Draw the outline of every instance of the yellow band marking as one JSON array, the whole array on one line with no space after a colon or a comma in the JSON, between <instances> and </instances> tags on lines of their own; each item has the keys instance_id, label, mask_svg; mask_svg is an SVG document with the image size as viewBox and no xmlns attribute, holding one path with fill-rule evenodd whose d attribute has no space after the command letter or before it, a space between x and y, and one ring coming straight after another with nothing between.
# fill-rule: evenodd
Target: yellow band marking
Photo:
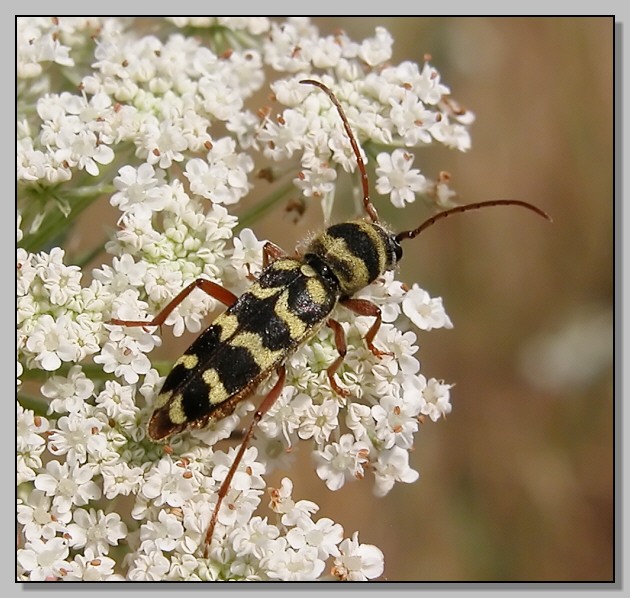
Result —
<instances>
[{"instance_id":1,"label":"yellow band marking","mask_svg":"<svg viewBox=\"0 0 630 598\"><path fill-rule=\"evenodd\" d=\"M190 370L194 368L198 364L199 360L196 354L184 354L175 362L174 367L181 365L186 369Z\"/></svg>"},{"instance_id":2,"label":"yellow band marking","mask_svg":"<svg viewBox=\"0 0 630 598\"><path fill-rule=\"evenodd\" d=\"M169 418L172 423L177 424L183 424L187 421L182 404L182 400L183 398L181 394L179 394L174 397L169 407Z\"/></svg>"},{"instance_id":3,"label":"yellow band marking","mask_svg":"<svg viewBox=\"0 0 630 598\"><path fill-rule=\"evenodd\" d=\"M238 328L239 324L238 319L235 315L223 313L215 320L214 325L220 327L221 332L220 333L219 341L224 342L235 333Z\"/></svg>"},{"instance_id":4,"label":"yellow band marking","mask_svg":"<svg viewBox=\"0 0 630 598\"><path fill-rule=\"evenodd\" d=\"M160 409L166 405L172 397L173 392L172 390L167 392L159 394L155 402L154 406L154 410Z\"/></svg>"},{"instance_id":5,"label":"yellow band marking","mask_svg":"<svg viewBox=\"0 0 630 598\"><path fill-rule=\"evenodd\" d=\"M241 332L230 341L230 345L240 347L247 349L262 372L275 365L278 360L284 353L283 349L273 351L263 346L260 335L250 332Z\"/></svg>"},{"instance_id":6,"label":"yellow band marking","mask_svg":"<svg viewBox=\"0 0 630 598\"><path fill-rule=\"evenodd\" d=\"M343 263L350 274L348 276L338 268L334 268L336 276L344 279L340 281L345 290L362 288L368 284L369 278L369 273L364 261L359 257L355 256L349 249L344 239L337 237L333 237L325 233L320 236L320 240L328 255L334 256L335 261Z\"/></svg>"},{"instance_id":7,"label":"yellow band marking","mask_svg":"<svg viewBox=\"0 0 630 598\"><path fill-rule=\"evenodd\" d=\"M307 325L297 316L291 311L288 305L288 292L285 290L279 298L274 309L275 314L287 325L291 338L296 341L300 340L303 337L307 330Z\"/></svg>"},{"instance_id":8,"label":"yellow band marking","mask_svg":"<svg viewBox=\"0 0 630 598\"><path fill-rule=\"evenodd\" d=\"M298 260L292 259L279 259L274 261L271 268L278 270L287 270L287 271L299 269L301 264Z\"/></svg>"},{"instance_id":9,"label":"yellow band marking","mask_svg":"<svg viewBox=\"0 0 630 598\"><path fill-rule=\"evenodd\" d=\"M308 278L306 285L306 289L311 299L317 304L322 305L326 303L329 298L329 295L326 290L321 281L315 278Z\"/></svg>"},{"instance_id":10,"label":"yellow band marking","mask_svg":"<svg viewBox=\"0 0 630 598\"><path fill-rule=\"evenodd\" d=\"M376 229L375 226L364 222L359 222L359 227L370 237L373 247L377 250L378 258L379 272L385 272L388 258L383 238L379 234Z\"/></svg>"},{"instance_id":11,"label":"yellow band marking","mask_svg":"<svg viewBox=\"0 0 630 598\"><path fill-rule=\"evenodd\" d=\"M211 404L217 404L227 399L229 395L220 379L217 370L210 368L202 373L202 378L208 387L208 397Z\"/></svg>"},{"instance_id":12,"label":"yellow band marking","mask_svg":"<svg viewBox=\"0 0 630 598\"><path fill-rule=\"evenodd\" d=\"M264 288L258 285L259 284L254 284L247 292L248 294L252 295L258 299L266 299L274 296L280 293L283 289L283 287L276 287Z\"/></svg>"}]
</instances>

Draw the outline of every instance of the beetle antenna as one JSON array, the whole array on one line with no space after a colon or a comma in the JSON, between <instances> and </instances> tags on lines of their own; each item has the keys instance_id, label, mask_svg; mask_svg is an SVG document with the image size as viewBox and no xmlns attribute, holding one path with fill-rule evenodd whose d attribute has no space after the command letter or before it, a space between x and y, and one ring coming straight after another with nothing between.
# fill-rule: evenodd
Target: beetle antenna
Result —
<instances>
[{"instance_id":1,"label":"beetle antenna","mask_svg":"<svg viewBox=\"0 0 630 598\"><path fill-rule=\"evenodd\" d=\"M539 208L527 202L516 200L492 200L470 204L462 205L440 212L429 218L417 228L412 230L400 232L394 238L399 242L405 240L414 238L438 221L451 215L457 213L461 213L482 208L504 205L514 205L523 207L532 211L551 222L552 218L545 212Z\"/></svg>"},{"instance_id":2,"label":"beetle antenna","mask_svg":"<svg viewBox=\"0 0 630 598\"><path fill-rule=\"evenodd\" d=\"M379 220L377 212L369 197L369 189L368 176L366 170L365 165L360 153L358 144L350 126L344 111L340 103L332 91L325 85L318 80L305 79L300 81L301 84L308 84L318 87L326 93L336 107L341 118L346 132L357 160L358 167L360 172L363 191L363 203L365 210L373 223L378 223Z\"/></svg>"}]
</instances>

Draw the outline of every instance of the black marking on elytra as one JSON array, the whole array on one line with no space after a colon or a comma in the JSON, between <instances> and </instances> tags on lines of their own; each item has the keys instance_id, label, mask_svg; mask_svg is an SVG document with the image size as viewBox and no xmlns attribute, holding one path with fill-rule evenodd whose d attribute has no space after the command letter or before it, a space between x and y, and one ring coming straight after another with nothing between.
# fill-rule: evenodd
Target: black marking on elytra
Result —
<instances>
[{"instance_id":1,"label":"black marking on elytra","mask_svg":"<svg viewBox=\"0 0 630 598\"><path fill-rule=\"evenodd\" d=\"M232 346L228 344L224 344L221 350L216 352L213 359L212 366L216 371L228 394L231 395L245 388L261 374L261 370L250 351L246 347Z\"/></svg>"},{"instance_id":2,"label":"black marking on elytra","mask_svg":"<svg viewBox=\"0 0 630 598\"><path fill-rule=\"evenodd\" d=\"M214 352L221 344L220 340L221 330L220 326L212 324L189 346L184 355L192 354L197 356L208 355Z\"/></svg>"},{"instance_id":3,"label":"black marking on elytra","mask_svg":"<svg viewBox=\"0 0 630 598\"><path fill-rule=\"evenodd\" d=\"M309 327L321 322L332 310L336 302L336 295L329 292L328 282L318 277L317 279L324 287L327 291L326 301L322 304L315 302L311 296L307 289L308 277L303 276L288 288L288 305L289 309L293 315L298 317Z\"/></svg>"},{"instance_id":4,"label":"black marking on elytra","mask_svg":"<svg viewBox=\"0 0 630 598\"><path fill-rule=\"evenodd\" d=\"M221 330L220 327L213 324L208 327L191 345L183 355L195 355L198 359L198 363L191 369L186 367L181 363L175 365L167 377L160 392L164 393L177 390L188 386L192 378L205 369L204 364L221 344L219 340Z\"/></svg>"},{"instance_id":5,"label":"black marking on elytra","mask_svg":"<svg viewBox=\"0 0 630 598\"><path fill-rule=\"evenodd\" d=\"M262 272L256 283L262 288L283 288L289 285L295 278L300 276L300 272L298 268L292 269L284 269L278 268L276 264L272 263L266 268Z\"/></svg>"},{"instance_id":6,"label":"black marking on elytra","mask_svg":"<svg viewBox=\"0 0 630 598\"><path fill-rule=\"evenodd\" d=\"M182 407L185 415L188 421L194 421L208 414L214 406L210 401L209 396L209 387L199 375L195 375L190 378L182 392Z\"/></svg>"},{"instance_id":7,"label":"black marking on elytra","mask_svg":"<svg viewBox=\"0 0 630 598\"><path fill-rule=\"evenodd\" d=\"M291 346L293 340L287 325L274 311L280 294L264 299L260 299L251 294L247 293L240 298L238 316L240 330L244 332L251 332L259 335L263 346L273 351Z\"/></svg>"}]
</instances>

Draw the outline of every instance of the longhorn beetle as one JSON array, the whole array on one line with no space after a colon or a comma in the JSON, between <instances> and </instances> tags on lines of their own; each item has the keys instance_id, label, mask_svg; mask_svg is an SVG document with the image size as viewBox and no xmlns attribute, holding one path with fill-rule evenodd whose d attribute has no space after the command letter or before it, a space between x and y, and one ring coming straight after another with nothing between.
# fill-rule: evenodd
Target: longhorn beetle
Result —
<instances>
[{"instance_id":1,"label":"longhorn beetle","mask_svg":"<svg viewBox=\"0 0 630 598\"><path fill-rule=\"evenodd\" d=\"M202 428L232 413L239 402L251 395L262 381L275 371L278 378L269 392L264 396L247 429L233 463L219 489L217 499L205 537L204 557L207 553L222 502L258 423L279 397L285 381L285 361L290 354L307 341L325 324L333 331L338 357L327 367L327 376L334 392L343 397L350 393L338 385L335 375L347 352L345 334L341 324L328 316L338 303L359 315L375 318L364 339L368 348L377 358L387 354L374 346L373 341L381 325L381 310L370 301L352 296L396 266L403 254L401 242L412 239L441 219L454 214L487 207L512 205L526 208L549 220L549 216L536 206L517 200L495 200L463 205L437 213L415 229L393 234L380 223L377 212L370 199L367 172L357 143L341 105L331 90L319 81L306 79L300 82L317 87L326 93L336 108L355 155L361 178L364 208L367 218L332 225L314 238L301 253L292 258L276 245L267 242L263 248L263 270L247 291L239 297L217 284L206 279L197 279L181 291L159 314L149 321L110 320L111 324L127 326L161 326L178 304L196 288L200 288L227 307L174 364L161 389L148 425L148 436L155 441L162 441L187 429Z\"/></svg>"}]
</instances>

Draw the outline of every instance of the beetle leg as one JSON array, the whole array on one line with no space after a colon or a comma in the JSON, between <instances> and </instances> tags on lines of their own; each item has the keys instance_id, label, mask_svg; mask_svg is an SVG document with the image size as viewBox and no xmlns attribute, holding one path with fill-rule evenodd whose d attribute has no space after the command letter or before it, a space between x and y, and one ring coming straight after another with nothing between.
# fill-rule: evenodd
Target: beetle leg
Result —
<instances>
[{"instance_id":1,"label":"beetle leg","mask_svg":"<svg viewBox=\"0 0 630 598\"><path fill-rule=\"evenodd\" d=\"M282 248L275 244L269 241L267 241L263 247L263 268L267 267L271 263L280 258L287 256L286 252Z\"/></svg>"},{"instance_id":2,"label":"beetle leg","mask_svg":"<svg viewBox=\"0 0 630 598\"><path fill-rule=\"evenodd\" d=\"M381 311L379 307L370 301L363 299L344 299L339 302L358 315L369 316L375 317L375 321L366 334L365 339L368 349L377 357L382 357L386 355L393 356L394 353L382 351L374 346L373 341L382 323Z\"/></svg>"},{"instance_id":3,"label":"beetle leg","mask_svg":"<svg viewBox=\"0 0 630 598\"><path fill-rule=\"evenodd\" d=\"M347 352L347 348L345 334L343 328L339 322L331 318L327 322L327 326L332 329L334 333L335 343L339 355L331 365L327 369L328 378L332 388L338 395L345 397L349 395L349 391L340 387L335 379L334 375L343 361Z\"/></svg>"},{"instance_id":4,"label":"beetle leg","mask_svg":"<svg viewBox=\"0 0 630 598\"><path fill-rule=\"evenodd\" d=\"M124 320L113 318L106 323L124 326L161 326L169 315L194 289L199 288L228 307L235 303L238 297L231 292L220 285L204 278L198 278L191 283L185 288L160 311L152 320L146 321Z\"/></svg>"},{"instance_id":5,"label":"beetle leg","mask_svg":"<svg viewBox=\"0 0 630 598\"><path fill-rule=\"evenodd\" d=\"M231 481L248 446L252 435L259 422L276 401L280 394L285 382L286 371L283 365L277 369L278 379L273 387L264 398L254 416L244 436L242 443L230 468L218 491L216 504L213 511L208 528L205 535L204 558L207 557L208 549L217 521L220 508L223 501L229 490Z\"/></svg>"}]
</instances>

